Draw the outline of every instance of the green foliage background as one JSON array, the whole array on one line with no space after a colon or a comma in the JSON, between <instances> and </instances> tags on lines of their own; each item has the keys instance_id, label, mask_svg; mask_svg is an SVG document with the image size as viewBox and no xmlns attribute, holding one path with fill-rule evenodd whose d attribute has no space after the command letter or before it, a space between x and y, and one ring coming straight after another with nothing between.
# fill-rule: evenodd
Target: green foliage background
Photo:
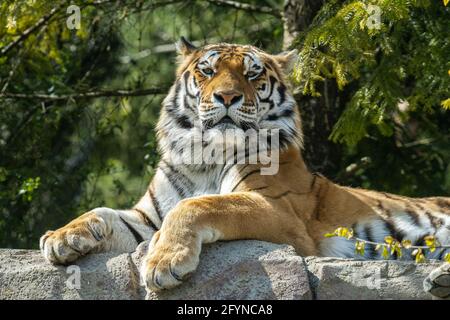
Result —
<instances>
[{"instance_id":1,"label":"green foliage background","mask_svg":"<svg viewBox=\"0 0 450 320\"><path fill-rule=\"evenodd\" d=\"M182 34L200 44L222 41L253 44L273 53L281 51L283 36L283 21L275 16L218 6L208 1L174 1L169 5L162 5L163 1L122 1L70 1L82 8L81 30L69 30L66 25L67 13L62 9L50 19L47 24L0 58L0 247L36 248L39 236L48 229L57 228L83 212L97 206L124 208L133 204L143 193L153 174L157 159L154 130L163 94L124 98L112 97L90 99L80 98L61 100L2 98L1 93L40 93L57 95L102 89L168 88L174 79L175 55L172 45ZM450 62L449 7L438 1L371 0L382 9L382 25L380 29L367 29L362 22L369 18L363 4L367 1L327 1L308 29L301 33L292 46L300 49L300 62L292 75L298 94L314 96L324 79L332 79L340 89L338 102L329 109L337 115L330 138L337 144L342 155L336 169L327 175L340 183L414 196L450 195L450 114L441 103L449 98ZM0 2L0 51L61 2L64 9L69 5L68 1L21 0ZM247 1L247 3L281 9L283 1L279 0Z\"/></svg>"}]
</instances>

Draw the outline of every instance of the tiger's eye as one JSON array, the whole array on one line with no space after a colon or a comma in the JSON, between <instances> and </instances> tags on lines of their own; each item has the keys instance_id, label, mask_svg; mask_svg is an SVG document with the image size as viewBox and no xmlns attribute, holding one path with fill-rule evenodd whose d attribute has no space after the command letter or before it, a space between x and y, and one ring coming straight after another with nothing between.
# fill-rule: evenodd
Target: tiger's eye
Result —
<instances>
[{"instance_id":1,"label":"tiger's eye","mask_svg":"<svg viewBox=\"0 0 450 320\"><path fill-rule=\"evenodd\" d=\"M202 70L202 71L205 75L210 76L212 76L214 74L214 70L211 68L205 68L203 69Z\"/></svg>"}]
</instances>

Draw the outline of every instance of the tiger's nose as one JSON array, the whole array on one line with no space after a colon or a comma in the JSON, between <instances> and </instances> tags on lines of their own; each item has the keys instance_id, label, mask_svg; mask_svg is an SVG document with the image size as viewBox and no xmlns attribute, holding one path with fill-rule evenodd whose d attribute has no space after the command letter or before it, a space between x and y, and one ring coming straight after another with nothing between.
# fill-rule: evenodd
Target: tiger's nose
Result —
<instances>
[{"instance_id":1,"label":"tiger's nose","mask_svg":"<svg viewBox=\"0 0 450 320\"><path fill-rule=\"evenodd\" d=\"M228 91L219 91L213 94L214 98L220 103L224 105L225 107L229 107L234 104L238 102L242 99L243 95L243 94L235 90L232 90Z\"/></svg>"}]
</instances>

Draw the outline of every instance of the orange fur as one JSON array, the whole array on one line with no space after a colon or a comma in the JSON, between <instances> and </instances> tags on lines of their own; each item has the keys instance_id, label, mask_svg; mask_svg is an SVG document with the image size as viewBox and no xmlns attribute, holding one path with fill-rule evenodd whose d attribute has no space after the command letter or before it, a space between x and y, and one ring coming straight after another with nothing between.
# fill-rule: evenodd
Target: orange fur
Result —
<instances>
[{"instance_id":1,"label":"orange fur","mask_svg":"<svg viewBox=\"0 0 450 320\"><path fill-rule=\"evenodd\" d=\"M379 201L383 203L384 212L390 209L393 213L406 210L407 206L420 204L433 210L450 213L444 206L450 204L450 198L432 198L416 199L397 196L393 199L386 198L386 194L368 190L343 187L333 183L322 176L315 176L308 171L297 149L292 148L281 155L279 174L272 176L260 175L253 165L241 173L256 172L239 184L234 193L226 195L212 195L182 200L164 221L161 233L171 233L181 225L190 230L194 231L211 228L218 230L223 240L247 239L256 239L278 243L286 243L292 245L300 255L321 255L320 246L325 234L334 230L340 226L350 227L352 224L373 218L384 213L376 208ZM185 242L181 238L176 242ZM437 204L441 200L441 207Z\"/></svg>"}]
</instances>

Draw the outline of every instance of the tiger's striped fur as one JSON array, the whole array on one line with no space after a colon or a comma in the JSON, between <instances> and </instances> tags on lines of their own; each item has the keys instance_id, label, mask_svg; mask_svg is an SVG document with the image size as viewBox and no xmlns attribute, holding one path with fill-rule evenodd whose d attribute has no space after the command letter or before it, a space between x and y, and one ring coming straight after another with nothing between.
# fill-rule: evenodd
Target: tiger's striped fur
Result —
<instances>
[{"instance_id":1,"label":"tiger's striped fur","mask_svg":"<svg viewBox=\"0 0 450 320\"><path fill-rule=\"evenodd\" d=\"M130 210L95 209L79 217L61 229L47 232L41 239L41 248L45 257L52 263L68 263L88 253L110 250L132 252L140 241L152 239L146 259L142 266L142 277L147 288L158 289L176 286L197 267L202 244L219 240L256 239L293 245L300 255L312 255L354 257L354 243L340 238L324 238L324 234L340 226L352 227L360 238L383 243L384 236L391 235L400 240L409 239L420 245L424 235L435 235L441 244L450 244L450 198L429 198L415 199L379 192L343 187L308 171L301 156L302 132L300 117L292 94L285 78L296 56L295 52L270 55L252 46L233 45L225 43L196 48L183 39L180 44L180 60L176 80L164 102L157 128L158 145L161 159L154 177L142 199ZM243 136L248 129L279 130L280 146L279 172L275 175L259 175L262 164L238 164L234 157L221 164L206 164L203 160L189 164L184 157L197 157L194 152L183 152L192 140L205 146L217 143L215 133L231 127ZM366 248L365 259L380 259L379 254L372 249ZM436 250L431 258L441 258L447 251Z\"/></svg>"}]
</instances>

